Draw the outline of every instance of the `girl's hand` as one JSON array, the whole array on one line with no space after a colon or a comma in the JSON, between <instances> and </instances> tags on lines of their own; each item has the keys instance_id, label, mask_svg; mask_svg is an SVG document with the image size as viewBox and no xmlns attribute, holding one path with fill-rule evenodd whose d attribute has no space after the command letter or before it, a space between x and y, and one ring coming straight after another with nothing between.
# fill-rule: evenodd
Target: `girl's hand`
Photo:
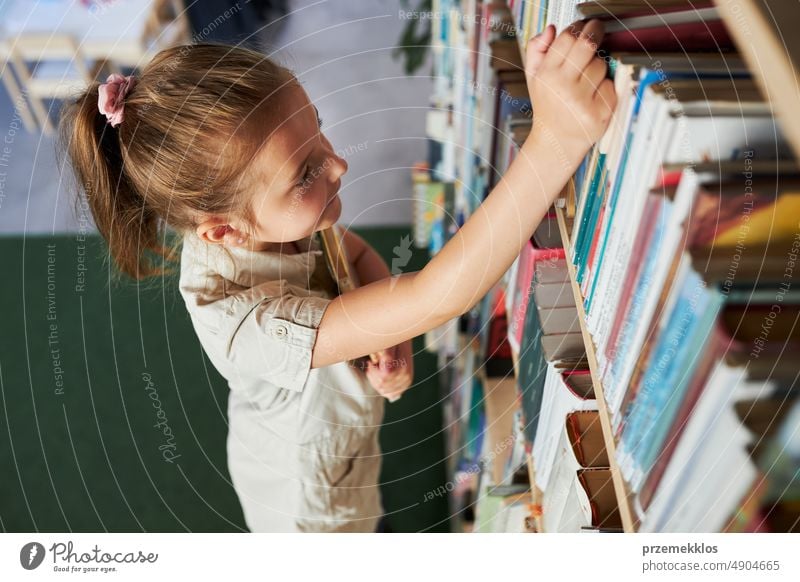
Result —
<instances>
[{"instance_id":1,"label":"girl's hand","mask_svg":"<svg viewBox=\"0 0 800 582\"><path fill-rule=\"evenodd\" d=\"M384 397L393 402L400 398L403 392L411 386L413 381L413 369L412 346L411 341L409 340L400 344L377 353L378 362L374 363L368 359L367 364L366 375L374 389Z\"/></svg>"},{"instance_id":2,"label":"girl's hand","mask_svg":"<svg viewBox=\"0 0 800 582\"><path fill-rule=\"evenodd\" d=\"M587 23L579 22L569 26L556 37L555 28L551 25L542 33L529 41L526 52L526 75L534 112L534 129L531 134L556 148L560 147L572 161L581 159L588 150L603 134L608 125L616 104L616 96L613 83L606 77L607 63L596 56L597 47L603 36L603 26L600 21L592 20Z\"/></svg>"}]
</instances>

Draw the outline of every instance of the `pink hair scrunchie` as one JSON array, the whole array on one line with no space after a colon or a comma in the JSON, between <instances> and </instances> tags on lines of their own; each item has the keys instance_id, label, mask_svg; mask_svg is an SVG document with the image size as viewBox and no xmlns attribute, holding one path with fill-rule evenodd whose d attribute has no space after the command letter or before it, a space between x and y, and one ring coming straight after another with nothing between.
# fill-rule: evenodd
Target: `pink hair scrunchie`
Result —
<instances>
[{"instance_id":1,"label":"pink hair scrunchie","mask_svg":"<svg viewBox=\"0 0 800 582\"><path fill-rule=\"evenodd\" d=\"M108 121L112 127L117 127L124 119L124 99L137 82L133 76L123 76L119 74L112 74L107 78L106 83L100 85L98 92L98 108L101 114L105 115Z\"/></svg>"}]
</instances>

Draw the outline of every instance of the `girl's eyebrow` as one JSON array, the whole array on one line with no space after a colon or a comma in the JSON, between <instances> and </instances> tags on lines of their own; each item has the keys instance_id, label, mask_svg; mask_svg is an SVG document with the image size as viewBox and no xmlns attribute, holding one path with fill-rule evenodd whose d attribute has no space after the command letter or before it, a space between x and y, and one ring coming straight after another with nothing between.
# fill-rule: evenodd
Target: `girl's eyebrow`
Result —
<instances>
[{"instance_id":1,"label":"girl's eyebrow","mask_svg":"<svg viewBox=\"0 0 800 582\"><path fill-rule=\"evenodd\" d=\"M303 173L309 160L311 156L311 153L309 153L300 165L297 171L289 183L289 187L292 188L297 182ZM319 119L319 113L317 108L313 103L311 104L315 111L316 118Z\"/></svg>"}]
</instances>

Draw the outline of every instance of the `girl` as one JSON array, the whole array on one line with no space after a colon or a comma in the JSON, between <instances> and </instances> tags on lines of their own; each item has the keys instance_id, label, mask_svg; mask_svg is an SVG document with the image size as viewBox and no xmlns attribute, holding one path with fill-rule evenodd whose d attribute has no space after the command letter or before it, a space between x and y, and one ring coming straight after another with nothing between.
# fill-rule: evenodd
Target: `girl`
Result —
<instances>
[{"instance_id":1,"label":"girl","mask_svg":"<svg viewBox=\"0 0 800 582\"><path fill-rule=\"evenodd\" d=\"M354 234L344 240L362 287L340 296L332 295L315 232L335 224L342 210L338 192L347 165L323 135L317 111L293 74L259 54L241 48L201 45L172 48L157 55L138 77L111 76L106 84L90 86L65 112L61 133L79 181L86 194L96 223L119 270L138 279L161 273L157 259L173 260L174 254L161 243L167 225L183 234L179 286L198 336L210 360L230 384L228 466L251 531L374 531L383 512L377 484L381 456L376 435L383 415L383 397L395 398L412 384L411 339L468 311L505 273L588 150L606 128L616 101L604 62L594 55L602 27L595 21L557 35L552 27L527 44L526 71L536 112L534 128L511 167L475 213L423 270L393 277L375 252ZM377 351L379 361L363 370L353 364L356 359Z\"/></svg>"}]
</instances>

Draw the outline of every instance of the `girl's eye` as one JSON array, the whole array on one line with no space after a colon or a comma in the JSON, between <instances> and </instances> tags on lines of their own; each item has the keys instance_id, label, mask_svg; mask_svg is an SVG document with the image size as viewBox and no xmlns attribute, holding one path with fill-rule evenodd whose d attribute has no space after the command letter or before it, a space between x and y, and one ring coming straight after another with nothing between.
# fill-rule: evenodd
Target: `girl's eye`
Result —
<instances>
[{"instance_id":1,"label":"girl's eye","mask_svg":"<svg viewBox=\"0 0 800 582\"><path fill-rule=\"evenodd\" d=\"M296 185L299 189L300 188L304 187L312 177L311 167L307 164L304 171L303 175L300 180Z\"/></svg>"}]
</instances>

